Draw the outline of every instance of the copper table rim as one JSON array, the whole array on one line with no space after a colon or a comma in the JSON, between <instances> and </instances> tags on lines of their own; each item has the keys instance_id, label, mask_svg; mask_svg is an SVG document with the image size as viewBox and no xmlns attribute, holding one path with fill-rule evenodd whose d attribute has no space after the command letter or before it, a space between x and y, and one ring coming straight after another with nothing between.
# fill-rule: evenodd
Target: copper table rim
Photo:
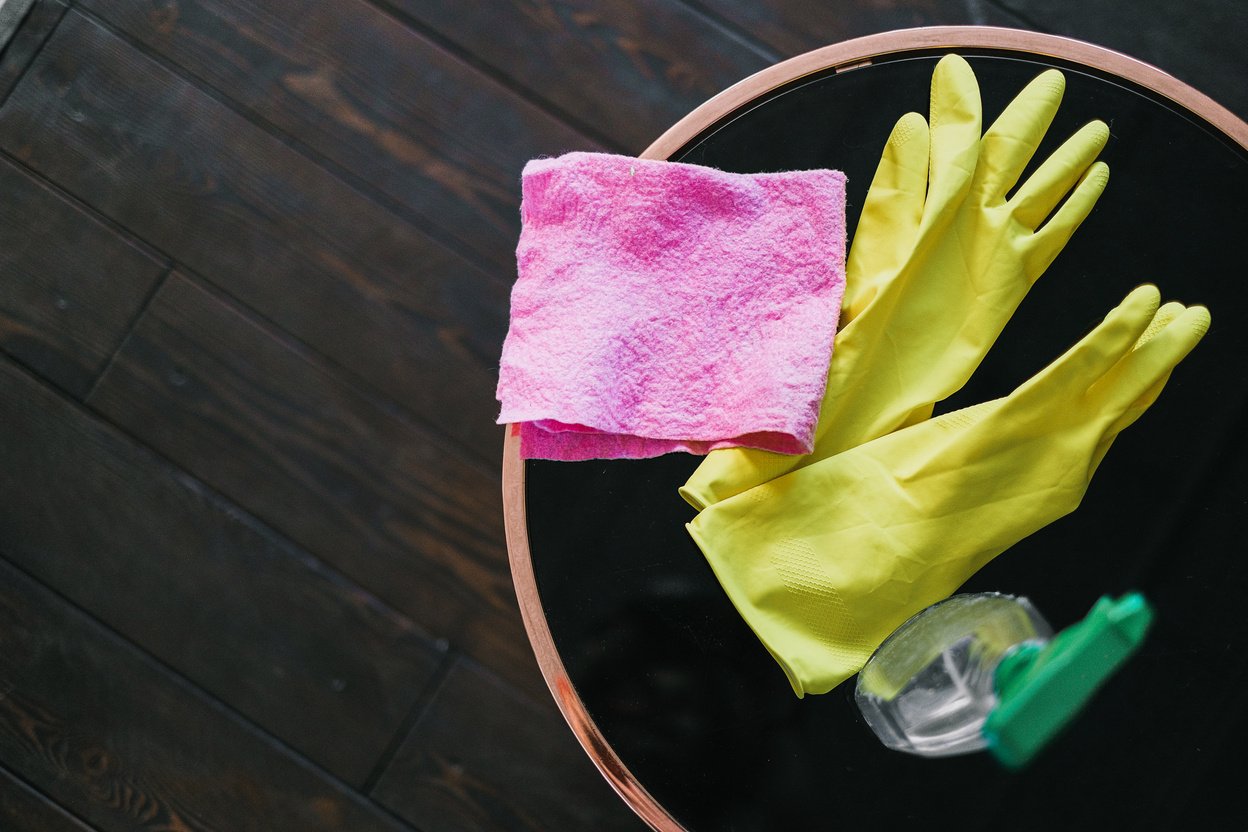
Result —
<instances>
[{"instance_id":1,"label":"copper table rim","mask_svg":"<svg viewBox=\"0 0 1248 832\"><path fill-rule=\"evenodd\" d=\"M1070 38L1008 28L973 26L936 26L892 31L853 39L804 53L755 73L706 101L666 131L639 156L648 159L665 160L724 117L773 90L813 74L832 70L840 72L871 64L873 58L903 52L931 49L993 49L1061 59L1116 75L1160 95L1190 111L1248 150L1248 125L1212 99L1156 67L1113 50ZM524 465L519 453L518 426L507 425L503 451L502 492L508 557L524 625L546 682L560 710L583 748L608 783L639 817L659 832L687 832L640 783L600 732L570 680L553 640L538 593L528 540Z\"/></svg>"}]
</instances>

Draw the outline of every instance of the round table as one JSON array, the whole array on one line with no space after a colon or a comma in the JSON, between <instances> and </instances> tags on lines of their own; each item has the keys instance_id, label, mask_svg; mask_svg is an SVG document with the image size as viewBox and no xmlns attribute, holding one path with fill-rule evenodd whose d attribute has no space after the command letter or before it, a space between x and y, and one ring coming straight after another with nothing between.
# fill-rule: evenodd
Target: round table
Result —
<instances>
[{"instance_id":1,"label":"round table","mask_svg":"<svg viewBox=\"0 0 1248 832\"><path fill-rule=\"evenodd\" d=\"M1027 595L1058 629L1084 616L1099 595L1139 589L1156 605L1157 623L1141 650L1071 725L1021 774L1003 771L985 754L931 761L886 750L864 724L852 700L853 680L823 696L795 698L784 675L736 612L683 526L694 514L676 492L700 459L677 454L644 461L522 462L510 429L504 455L504 492L511 563L529 635L556 700L587 752L624 799L656 829L900 828L909 822L931 828L1001 829L1245 827L1248 815L1241 797L1223 785L1242 744L1248 556L1243 540L1248 518L1248 368L1248 126L1204 96L1157 70L1107 50L1060 38L992 28L945 27L890 33L831 46L775 66L715 97L672 128L644 154L744 173L830 167L847 172L850 233L891 125L907 110L926 114L930 75L940 55L953 50L967 58L980 81L986 127L1025 83L1048 66L1064 70L1069 86L1037 161L1093 117L1109 123L1110 185L1090 217L1028 296L970 383L937 413L1004 395L1062 353L1142 281L1158 283L1164 299L1206 304L1214 317L1209 335L1177 370L1156 405L1115 442L1078 511L1017 544L974 576L962 589Z\"/></svg>"}]
</instances>

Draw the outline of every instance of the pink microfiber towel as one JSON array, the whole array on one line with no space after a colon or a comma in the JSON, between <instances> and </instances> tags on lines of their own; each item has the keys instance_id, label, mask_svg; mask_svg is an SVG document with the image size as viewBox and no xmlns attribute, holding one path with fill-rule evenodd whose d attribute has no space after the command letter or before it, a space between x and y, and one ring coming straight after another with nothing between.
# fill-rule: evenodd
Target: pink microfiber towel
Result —
<instances>
[{"instance_id":1,"label":"pink microfiber towel","mask_svg":"<svg viewBox=\"0 0 1248 832\"><path fill-rule=\"evenodd\" d=\"M565 460L650 457L674 451L703 454L720 447L745 446L792 454L811 451L844 289L845 223L844 174L829 170L737 175L699 166L595 153L573 153L529 162L523 173L522 231L517 252L518 278L512 293L510 327L502 352L499 383L500 423L521 423L521 456Z\"/></svg>"}]
</instances>

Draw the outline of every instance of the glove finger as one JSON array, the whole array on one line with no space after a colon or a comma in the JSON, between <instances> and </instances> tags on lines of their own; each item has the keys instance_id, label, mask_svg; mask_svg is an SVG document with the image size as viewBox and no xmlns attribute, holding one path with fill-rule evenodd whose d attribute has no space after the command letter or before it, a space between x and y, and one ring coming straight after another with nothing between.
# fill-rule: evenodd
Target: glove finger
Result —
<instances>
[{"instance_id":1,"label":"glove finger","mask_svg":"<svg viewBox=\"0 0 1248 832\"><path fill-rule=\"evenodd\" d=\"M1109 127L1100 120L1087 124L1072 136L1040 166L1038 170L1021 186L1011 200L1014 215L1025 227L1036 229L1081 178L1105 146L1109 136Z\"/></svg>"},{"instance_id":2,"label":"glove finger","mask_svg":"<svg viewBox=\"0 0 1248 832\"><path fill-rule=\"evenodd\" d=\"M1087 170L1071 195L1042 227L1032 235L1028 244L1029 250L1025 258L1025 269L1028 280L1034 282L1048 267L1064 247L1079 226L1090 213L1109 182L1109 167L1102 162L1095 162Z\"/></svg>"},{"instance_id":3,"label":"glove finger","mask_svg":"<svg viewBox=\"0 0 1248 832\"><path fill-rule=\"evenodd\" d=\"M1039 395L1061 398L1058 390L1086 391L1112 370L1122 357L1130 351L1155 317L1160 301L1160 294L1156 286L1145 284L1131 291L1122 302L1110 312L1100 324L1024 387L1034 387Z\"/></svg>"},{"instance_id":4,"label":"glove finger","mask_svg":"<svg viewBox=\"0 0 1248 832\"><path fill-rule=\"evenodd\" d=\"M872 287L875 280L896 270L910 249L920 224L927 187L929 152L929 134L927 122L918 113L907 113L897 122L891 133L864 202L862 213L849 252L846 269L847 283L842 308L842 326L855 318L874 294Z\"/></svg>"},{"instance_id":5,"label":"glove finger","mask_svg":"<svg viewBox=\"0 0 1248 832\"><path fill-rule=\"evenodd\" d=\"M933 73L930 108L931 151L927 205L929 213L937 214L948 204L963 198L974 174L979 148L982 125L982 110L978 84L968 63L959 56L951 54L941 59Z\"/></svg>"},{"instance_id":6,"label":"glove finger","mask_svg":"<svg viewBox=\"0 0 1248 832\"><path fill-rule=\"evenodd\" d=\"M1187 309L1182 303L1171 301L1161 306L1144 332L1139 338L1132 349L1138 349L1157 335L1175 319Z\"/></svg>"},{"instance_id":7,"label":"glove finger","mask_svg":"<svg viewBox=\"0 0 1248 832\"><path fill-rule=\"evenodd\" d=\"M975 191L989 203L1000 202L1018 180L1043 138L1060 104L1065 88L1065 77L1057 70L1051 68L1033 79L1006 108L984 135L975 177Z\"/></svg>"},{"instance_id":8,"label":"glove finger","mask_svg":"<svg viewBox=\"0 0 1248 832\"><path fill-rule=\"evenodd\" d=\"M1150 387L1133 401L1112 429L1115 434L1131 424L1157 399L1170 375L1168 369L1161 377L1152 383ZM1182 303L1172 301L1161 306L1144 332L1137 340L1131 351L1136 350L1153 339L1187 309ZM1113 379L1102 380L1101 384L1113 383ZM1120 362L1120 368L1127 363Z\"/></svg>"},{"instance_id":9,"label":"glove finger","mask_svg":"<svg viewBox=\"0 0 1248 832\"><path fill-rule=\"evenodd\" d=\"M881 194L917 217L921 210L927 186L929 151L929 133L928 124L920 114L911 112L901 117L891 132L872 182L866 201L868 205Z\"/></svg>"},{"instance_id":10,"label":"glove finger","mask_svg":"<svg viewBox=\"0 0 1248 832\"><path fill-rule=\"evenodd\" d=\"M1157 328L1150 338L1140 338L1140 343L1122 360L1122 366L1112 380L1107 380L1108 406L1120 412L1135 411L1137 418L1152 401L1147 399L1151 392L1154 400L1160 392L1159 381L1164 381L1178 364L1191 352L1208 331L1211 319L1208 309L1197 305L1182 310L1165 325Z\"/></svg>"}]
</instances>

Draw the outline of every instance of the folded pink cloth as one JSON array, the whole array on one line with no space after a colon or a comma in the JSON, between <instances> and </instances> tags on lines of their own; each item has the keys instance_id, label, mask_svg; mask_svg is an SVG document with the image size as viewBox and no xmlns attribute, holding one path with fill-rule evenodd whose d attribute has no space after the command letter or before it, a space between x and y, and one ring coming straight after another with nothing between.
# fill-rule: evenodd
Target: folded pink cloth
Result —
<instances>
[{"instance_id":1,"label":"folded pink cloth","mask_svg":"<svg viewBox=\"0 0 1248 832\"><path fill-rule=\"evenodd\" d=\"M844 290L845 222L844 174L829 170L737 175L699 166L594 153L575 153L529 162L523 171L522 231L517 252L518 278L512 291L510 328L502 352L498 390L501 423L521 423L521 453L523 457L567 460L650 457L674 451L703 454L720 447L745 446L792 454L811 452Z\"/></svg>"}]
</instances>

